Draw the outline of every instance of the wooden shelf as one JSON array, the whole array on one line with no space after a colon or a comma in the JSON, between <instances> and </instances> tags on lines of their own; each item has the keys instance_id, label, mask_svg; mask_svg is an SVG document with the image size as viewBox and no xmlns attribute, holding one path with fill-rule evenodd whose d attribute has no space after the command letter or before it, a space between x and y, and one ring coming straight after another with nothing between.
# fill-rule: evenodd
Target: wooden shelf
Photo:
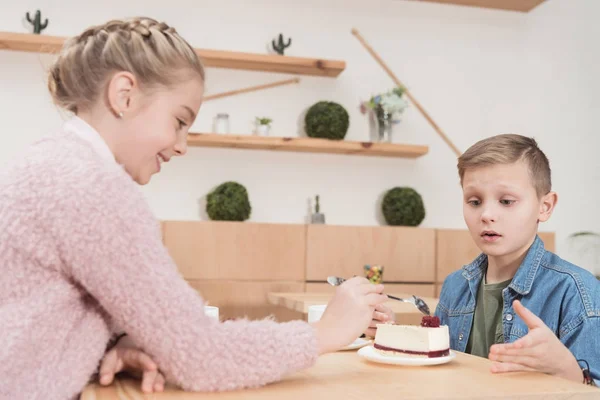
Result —
<instances>
[{"instance_id":1,"label":"wooden shelf","mask_svg":"<svg viewBox=\"0 0 600 400\"><path fill-rule=\"evenodd\" d=\"M505 10L511 11L528 12L547 0L407 0L410 1L417 1L458 5Z\"/></svg>"},{"instance_id":2,"label":"wooden shelf","mask_svg":"<svg viewBox=\"0 0 600 400\"><path fill-rule=\"evenodd\" d=\"M344 70L346 65L344 61L307 58L275 55L201 49L195 49L207 67L224 68L255 71L285 73L304 75L330 77L336 77ZM62 37L22 33L0 32L0 49L18 51L45 53L56 53L60 50L66 38Z\"/></svg>"},{"instance_id":3,"label":"wooden shelf","mask_svg":"<svg viewBox=\"0 0 600 400\"><path fill-rule=\"evenodd\" d=\"M281 151L296 152L342 154L355 155L406 158L417 158L427 154L429 150L427 146L389 143L356 142L343 140L339 141L312 138L296 137L292 138L284 137L268 137L249 135L212 134L190 133L188 137L188 145L196 147L210 147Z\"/></svg>"}]
</instances>

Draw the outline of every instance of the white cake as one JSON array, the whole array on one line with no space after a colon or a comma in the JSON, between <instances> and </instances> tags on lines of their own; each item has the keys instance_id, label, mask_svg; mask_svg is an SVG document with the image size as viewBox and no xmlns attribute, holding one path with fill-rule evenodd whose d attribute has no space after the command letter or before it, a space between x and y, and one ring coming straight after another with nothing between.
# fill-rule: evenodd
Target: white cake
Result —
<instances>
[{"instance_id":1,"label":"white cake","mask_svg":"<svg viewBox=\"0 0 600 400\"><path fill-rule=\"evenodd\" d=\"M374 348L382 354L391 355L423 357L441 357L449 355L449 350L450 346L448 326L444 325L440 326L438 317L424 317L422 326L410 325L378 324L374 344Z\"/></svg>"}]
</instances>

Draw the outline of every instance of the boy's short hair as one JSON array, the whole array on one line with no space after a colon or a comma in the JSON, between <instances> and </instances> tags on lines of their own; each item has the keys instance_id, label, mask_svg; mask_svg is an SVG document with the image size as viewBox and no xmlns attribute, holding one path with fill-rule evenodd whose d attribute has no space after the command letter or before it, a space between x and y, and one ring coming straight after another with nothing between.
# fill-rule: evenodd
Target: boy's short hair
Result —
<instances>
[{"instance_id":1,"label":"boy's short hair","mask_svg":"<svg viewBox=\"0 0 600 400\"><path fill-rule=\"evenodd\" d=\"M502 164L511 164L523 160L528 164L533 185L539 197L543 196L551 191L551 172L548 160L546 156L539 148L536 141L532 138L527 137L515 134L501 134L481 140L473 145L459 157L457 165L462 186L464 175L467 169Z\"/></svg>"}]
</instances>

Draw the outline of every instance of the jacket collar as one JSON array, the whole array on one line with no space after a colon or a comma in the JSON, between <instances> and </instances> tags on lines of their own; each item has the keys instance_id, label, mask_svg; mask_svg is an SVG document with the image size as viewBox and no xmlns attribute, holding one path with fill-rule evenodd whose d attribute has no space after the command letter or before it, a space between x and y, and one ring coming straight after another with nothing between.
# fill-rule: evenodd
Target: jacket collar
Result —
<instances>
[{"instance_id":1,"label":"jacket collar","mask_svg":"<svg viewBox=\"0 0 600 400\"><path fill-rule=\"evenodd\" d=\"M531 290L534 279L541 263L543 257L546 252L543 241L536 234L536 238L528 250L526 255L512 280L509 286L516 292L522 295L527 295ZM473 262L463 267L462 275L468 280L477 279L481 279L487 267L488 259L487 255L481 253Z\"/></svg>"}]
</instances>

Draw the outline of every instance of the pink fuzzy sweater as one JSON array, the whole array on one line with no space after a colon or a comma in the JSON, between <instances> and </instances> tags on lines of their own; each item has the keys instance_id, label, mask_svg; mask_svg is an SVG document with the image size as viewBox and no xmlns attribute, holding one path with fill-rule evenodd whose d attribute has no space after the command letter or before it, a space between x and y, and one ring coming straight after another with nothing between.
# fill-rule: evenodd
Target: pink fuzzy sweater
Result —
<instances>
[{"instance_id":1,"label":"pink fuzzy sweater","mask_svg":"<svg viewBox=\"0 0 600 400\"><path fill-rule=\"evenodd\" d=\"M190 391L221 391L260 386L278 380L287 374L312 365L318 356L314 328L302 321L279 323L270 320L254 321L242 320L220 323L205 316L201 296L184 281L162 243L159 226L137 185L116 161L98 134L82 120L75 116L56 134L34 144L29 151L2 171L0 181L0 399L59 400L76 398L96 371L111 337L115 332L124 331L154 359L170 382Z\"/></svg>"}]
</instances>

